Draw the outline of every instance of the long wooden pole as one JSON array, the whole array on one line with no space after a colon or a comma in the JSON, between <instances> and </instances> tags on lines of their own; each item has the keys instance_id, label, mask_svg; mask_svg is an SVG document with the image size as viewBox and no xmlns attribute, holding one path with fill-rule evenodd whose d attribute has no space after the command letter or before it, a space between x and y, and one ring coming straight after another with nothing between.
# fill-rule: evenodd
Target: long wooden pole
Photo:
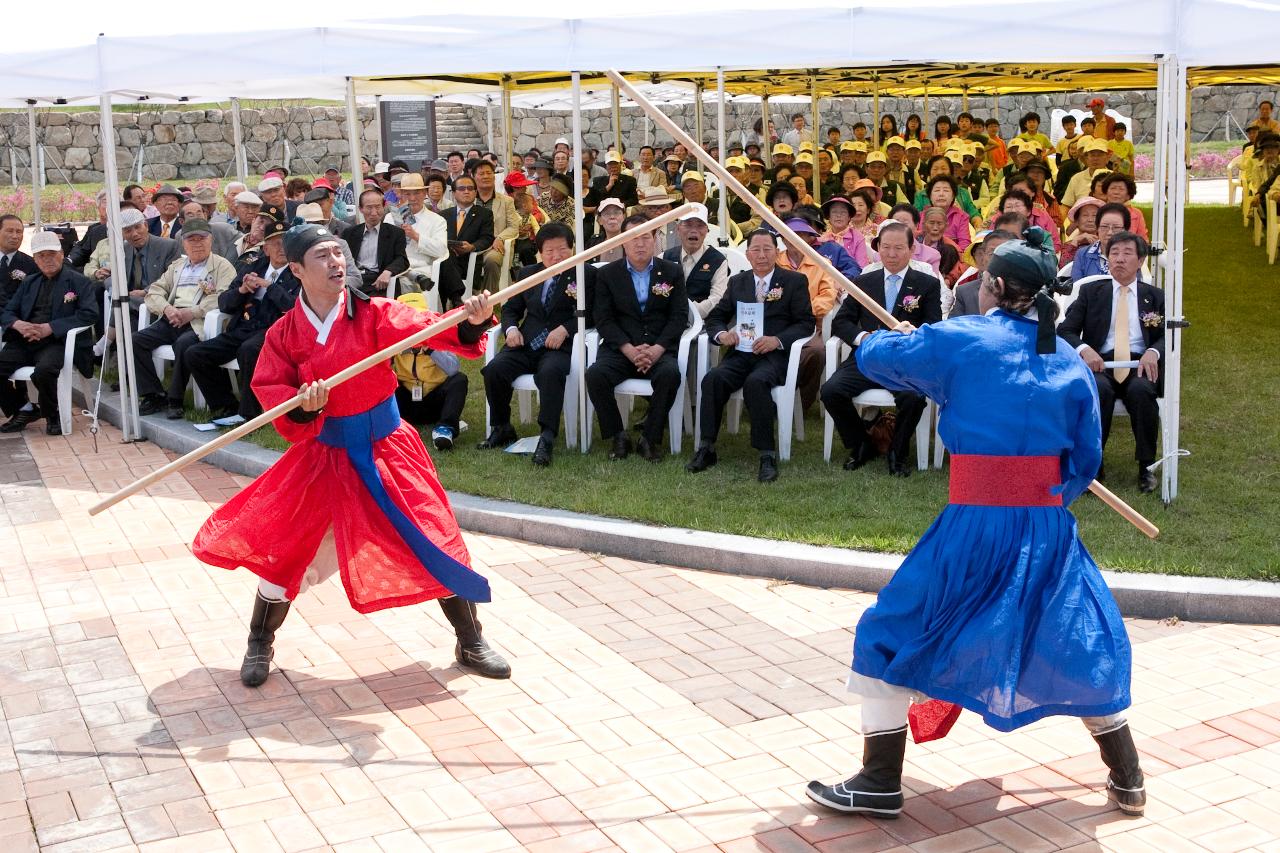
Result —
<instances>
[{"instance_id":1,"label":"long wooden pole","mask_svg":"<svg viewBox=\"0 0 1280 853\"><path fill-rule=\"evenodd\" d=\"M196 462L220 448L272 422L300 405L301 397L295 396L139 479L91 507L88 514L96 515L156 482ZM588 249L492 294L489 300L494 304L500 303L604 253L621 246L639 234L658 230L694 209L691 204L685 204L644 223L633 227ZM330 389L373 367L386 363L394 356L462 323L467 314L461 308L450 312L428 327L353 364L324 381Z\"/></svg>"},{"instance_id":2,"label":"long wooden pole","mask_svg":"<svg viewBox=\"0 0 1280 853\"><path fill-rule=\"evenodd\" d=\"M702 162L705 168L720 179L724 188L730 189L772 226L782 239L823 270L830 280L841 286L887 327L892 328L899 322L874 299L848 280L831 265L829 261L797 236L780 218L726 170L664 114L658 110L621 75L617 71L611 70L606 73L640 108L671 133L675 141L682 142L695 157ZM1159 529L1126 503L1095 480L1089 487L1091 491L1150 538L1158 537Z\"/></svg>"}]
</instances>

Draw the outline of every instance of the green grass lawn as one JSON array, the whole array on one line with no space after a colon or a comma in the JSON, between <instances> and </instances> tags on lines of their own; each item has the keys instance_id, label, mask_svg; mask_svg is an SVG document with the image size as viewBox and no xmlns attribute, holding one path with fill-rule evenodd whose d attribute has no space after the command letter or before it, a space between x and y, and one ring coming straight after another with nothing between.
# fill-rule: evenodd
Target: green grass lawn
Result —
<instances>
[{"instance_id":1,"label":"green grass lawn","mask_svg":"<svg viewBox=\"0 0 1280 853\"><path fill-rule=\"evenodd\" d=\"M1280 389L1275 380L1274 353L1280 350L1280 325L1275 318L1276 274L1242 228L1236 211L1223 207L1189 208L1185 314L1194 325L1185 335L1182 442L1194 454L1181 462L1180 497L1167 509L1157 495L1139 495L1129 422L1118 418L1106 454L1109 487L1162 527L1162 537L1152 542L1090 495L1074 504L1084 540L1102 566L1132 571L1280 580L1280 551L1275 544L1275 531L1280 528L1280 418ZM809 416L805 441L796 443L777 483L763 487L755 481L757 458L748 446L746 417L739 435L724 435L719 443L720 465L695 477L682 470L693 449L687 436L683 454L653 464L634 458L611 464L600 441L586 456L558 445L552 467L538 470L524 457L473 449L483 436L484 402L478 362L465 365L472 384L464 417L471 427L452 452L434 454L444 485L451 490L664 525L891 552L908 551L946 502L946 471L915 472L906 481L889 477L879 462L851 474L821 459L822 425L818 404ZM278 448L284 444L270 429L253 436L259 443ZM520 433L530 435L537 427L524 424Z\"/></svg>"}]
</instances>

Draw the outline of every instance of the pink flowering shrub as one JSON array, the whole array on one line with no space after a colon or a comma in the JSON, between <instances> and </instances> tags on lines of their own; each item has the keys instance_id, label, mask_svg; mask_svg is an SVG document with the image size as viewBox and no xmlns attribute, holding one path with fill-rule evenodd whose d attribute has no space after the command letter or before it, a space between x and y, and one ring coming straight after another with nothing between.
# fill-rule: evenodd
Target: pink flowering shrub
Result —
<instances>
[{"instance_id":1,"label":"pink flowering shrub","mask_svg":"<svg viewBox=\"0 0 1280 853\"><path fill-rule=\"evenodd\" d=\"M1241 153L1239 148L1233 148L1225 152L1205 151L1194 154L1189 163L1189 173L1192 178L1221 178L1226 176L1228 164ZM1140 154L1135 157L1134 165L1135 179L1141 181L1154 179L1154 160L1151 155Z\"/></svg>"},{"instance_id":2,"label":"pink flowering shrub","mask_svg":"<svg viewBox=\"0 0 1280 853\"><path fill-rule=\"evenodd\" d=\"M69 187L51 187L45 189L41 198L42 220L47 223L66 222L94 222L98 220L96 191L84 191ZM0 215L13 214L20 216L25 222L33 221L32 194L29 186L19 186L5 190L0 190ZM221 194L221 183L220 179L210 178L192 182L177 180L168 183L194 190L204 187L211 187ZM164 182L158 182L144 188L151 192L157 191ZM121 182L122 189L128 182Z\"/></svg>"}]
</instances>

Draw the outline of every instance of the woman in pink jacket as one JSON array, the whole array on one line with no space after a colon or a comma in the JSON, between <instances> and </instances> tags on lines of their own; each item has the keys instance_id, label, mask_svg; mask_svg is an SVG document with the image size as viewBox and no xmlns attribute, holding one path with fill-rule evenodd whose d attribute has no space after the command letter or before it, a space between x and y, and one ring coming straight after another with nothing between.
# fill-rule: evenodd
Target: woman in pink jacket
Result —
<instances>
[{"instance_id":1,"label":"woman in pink jacket","mask_svg":"<svg viewBox=\"0 0 1280 853\"><path fill-rule=\"evenodd\" d=\"M931 206L941 209L946 215L947 219L944 235L957 245L959 252L963 253L971 241L971 234L969 217L955 202L958 190L955 180L947 175L938 175L930 179L926 187L926 194Z\"/></svg>"}]
</instances>

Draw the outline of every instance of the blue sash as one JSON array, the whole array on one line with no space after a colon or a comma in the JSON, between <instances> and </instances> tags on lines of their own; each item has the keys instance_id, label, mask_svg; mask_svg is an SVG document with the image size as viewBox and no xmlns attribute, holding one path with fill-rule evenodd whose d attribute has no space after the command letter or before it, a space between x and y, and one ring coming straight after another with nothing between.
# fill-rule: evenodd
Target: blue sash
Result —
<instances>
[{"instance_id":1,"label":"blue sash","mask_svg":"<svg viewBox=\"0 0 1280 853\"><path fill-rule=\"evenodd\" d=\"M453 593L469 601L490 602L491 594L487 580L437 547L389 496L374 461L373 443L388 436L398 428L401 420L395 397L391 396L367 411L344 417L327 416L318 438L321 443L344 450L367 490L401 538L431 575Z\"/></svg>"}]
</instances>

